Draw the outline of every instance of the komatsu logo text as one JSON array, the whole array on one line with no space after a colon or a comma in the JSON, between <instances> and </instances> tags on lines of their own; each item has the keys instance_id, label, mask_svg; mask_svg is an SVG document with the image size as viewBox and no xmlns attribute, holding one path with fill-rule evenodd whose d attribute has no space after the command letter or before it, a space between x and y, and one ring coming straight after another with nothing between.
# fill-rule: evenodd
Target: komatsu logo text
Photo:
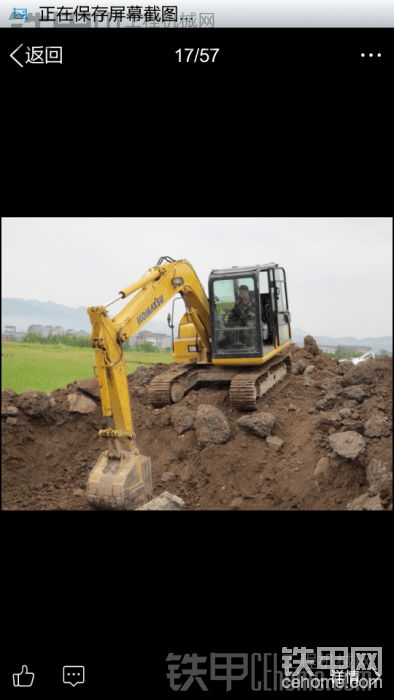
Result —
<instances>
[{"instance_id":1,"label":"komatsu logo text","mask_svg":"<svg viewBox=\"0 0 394 700\"><path fill-rule=\"evenodd\" d=\"M138 324L140 324L147 319L149 315L153 313L163 302L163 295L161 295L161 296L154 299L153 303L142 312L138 317L137 315L137 320Z\"/></svg>"}]
</instances>

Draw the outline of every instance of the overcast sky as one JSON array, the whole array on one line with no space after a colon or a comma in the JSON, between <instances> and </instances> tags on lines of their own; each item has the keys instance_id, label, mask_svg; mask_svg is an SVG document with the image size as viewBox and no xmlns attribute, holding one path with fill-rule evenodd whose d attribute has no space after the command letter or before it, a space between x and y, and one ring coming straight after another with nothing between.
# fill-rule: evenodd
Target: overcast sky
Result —
<instances>
[{"instance_id":1,"label":"overcast sky","mask_svg":"<svg viewBox=\"0 0 394 700\"><path fill-rule=\"evenodd\" d=\"M2 296L53 302L73 307L106 303L117 296L119 290L136 281L163 256L188 260L194 267L206 292L209 273L212 269L274 262L284 267L287 277L289 303L293 325L313 335L368 337L392 335L392 220L388 218L80 218L4 218L2 222ZM169 304L155 315L155 320L165 321L170 308ZM117 314L127 302L121 301L110 307L110 312Z\"/></svg>"}]
</instances>

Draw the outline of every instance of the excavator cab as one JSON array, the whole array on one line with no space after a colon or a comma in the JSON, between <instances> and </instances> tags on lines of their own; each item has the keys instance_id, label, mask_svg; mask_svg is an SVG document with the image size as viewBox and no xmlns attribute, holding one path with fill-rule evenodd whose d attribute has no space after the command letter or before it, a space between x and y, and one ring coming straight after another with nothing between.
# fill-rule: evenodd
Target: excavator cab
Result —
<instances>
[{"instance_id":1,"label":"excavator cab","mask_svg":"<svg viewBox=\"0 0 394 700\"><path fill-rule=\"evenodd\" d=\"M236 267L220 270L213 270L209 277L210 318L212 335L212 360L235 360L243 358L258 361L291 339L290 316L288 305L285 270L274 263L266 265L257 265L253 267Z\"/></svg>"}]
</instances>

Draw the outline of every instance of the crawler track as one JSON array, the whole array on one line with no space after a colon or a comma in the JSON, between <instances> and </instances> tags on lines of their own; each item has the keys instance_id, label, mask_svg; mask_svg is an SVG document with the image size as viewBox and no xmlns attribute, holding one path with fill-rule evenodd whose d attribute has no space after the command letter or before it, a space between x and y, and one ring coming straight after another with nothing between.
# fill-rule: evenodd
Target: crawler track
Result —
<instances>
[{"instance_id":1,"label":"crawler track","mask_svg":"<svg viewBox=\"0 0 394 700\"><path fill-rule=\"evenodd\" d=\"M291 359L288 353L284 351L262 365L255 367L245 367L240 371L239 367L229 367L209 365L199 365L184 363L154 378L150 384L148 390L149 399L152 406L160 408L177 402L194 386L199 382L231 382L229 395L231 406L239 410L256 410L258 397L266 394L279 384L291 370Z\"/></svg>"},{"instance_id":2,"label":"crawler track","mask_svg":"<svg viewBox=\"0 0 394 700\"><path fill-rule=\"evenodd\" d=\"M148 397L152 406L160 408L172 403L170 392L171 386L176 379L184 375L193 368L187 363L182 363L176 367L153 378L148 388Z\"/></svg>"},{"instance_id":3,"label":"crawler track","mask_svg":"<svg viewBox=\"0 0 394 700\"><path fill-rule=\"evenodd\" d=\"M285 353L280 353L260 367L251 369L248 368L243 370L232 379L230 387L230 405L238 410L256 410L258 398L272 391L291 371L291 359L289 355Z\"/></svg>"}]
</instances>

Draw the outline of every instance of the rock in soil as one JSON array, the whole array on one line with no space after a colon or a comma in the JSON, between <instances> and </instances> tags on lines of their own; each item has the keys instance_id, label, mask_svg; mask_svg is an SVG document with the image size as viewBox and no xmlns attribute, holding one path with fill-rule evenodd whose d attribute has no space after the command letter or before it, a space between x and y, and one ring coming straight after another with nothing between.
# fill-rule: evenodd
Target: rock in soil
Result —
<instances>
[{"instance_id":1,"label":"rock in soil","mask_svg":"<svg viewBox=\"0 0 394 700\"><path fill-rule=\"evenodd\" d=\"M173 495L166 491L160 496L153 499L148 503L144 505L137 508L136 510L180 510L184 506L184 502L179 496Z\"/></svg>"},{"instance_id":2,"label":"rock in soil","mask_svg":"<svg viewBox=\"0 0 394 700\"><path fill-rule=\"evenodd\" d=\"M281 439L277 437L270 436L266 438L266 442L269 448L277 452L278 451L283 447L284 441Z\"/></svg>"},{"instance_id":3,"label":"rock in soil","mask_svg":"<svg viewBox=\"0 0 394 700\"><path fill-rule=\"evenodd\" d=\"M306 348L290 345L293 368L299 362L304 368L312 363L315 368L310 385L302 384L302 374L291 374L282 385L257 400L257 411L251 412L239 411L230 407L227 386L205 385L193 390L176 404L155 410L149 405L147 388L151 378L176 366L157 363L128 376L127 381L137 447L141 454L151 457L153 494L161 494L163 487L172 485L183 501L182 510L343 510L362 496L363 509L392 509L392 358L369 360L356 366L351 363L342 363L319 352L313 355ZM101 408L96 377L88 376L48 395L36 391L18 394L9 387L2 392L2 508L10 510L92 510L85 497L86 481L102 453L108 449L107 440L98 438L97 431L107 427ZM200 413L200 425L192 424L181 433L176 432L170 418L175 406L185 415ZM85 397L97 407L89 413L70 412L69 394ZM353 443L354 455L348 444L343 456L332 448L331 441L341 437L346 441L352 433L364 442ZM337 398L332 411L316 411L315 404L323 398L321 391L334 393ZM362 388L364 398L357 390L352 399L339 392L349 387ZM270 448L268 437L284 441L278 452ZM294 412L286 410L292 404L297 408ZM166 482L162 480L165 474L171 475ZM8 419L17 420L15 425L9 424ZM342 366L350 365L342 375ZM260 418L263 413L271 418Z\"/></svg>"},{"instance_id":4,"label":"rock in soil","mask_svg":"<svg viewBox=\"0 0 394 700\"><path fill-rule=\"evenodd\" d=\"M332 449L339 455L348 459L354 459L365 452L365 441L363 437L354 431L348 431L340 434L331 435L329 438L329 442Z\"/></svg>"},{"instance_id":5,"label":"rock in soil","mask_svg":"<svg viewBox=\"0 0 394 700\"><path fill-rule=\"evenodd\" d=\"M197 411L195 422L195 427L198 444L204 446L211 443L220 444L227 442L230 436L230 427L227 418L221 410L211 405L200 405Z\"/></svg>"},{"instance_id":6,"label":"rock in soil","mask_svg":"<svg viewBox=\"0 0 394 700\"><path fill-rule=\"evenodd\" d=\"M237 421L237 425L245 430L263 438L269 436L275 423L275 416L269 413L262 412L258 412L251 415L241 417Z\"/></svg>"}]
</instances>

